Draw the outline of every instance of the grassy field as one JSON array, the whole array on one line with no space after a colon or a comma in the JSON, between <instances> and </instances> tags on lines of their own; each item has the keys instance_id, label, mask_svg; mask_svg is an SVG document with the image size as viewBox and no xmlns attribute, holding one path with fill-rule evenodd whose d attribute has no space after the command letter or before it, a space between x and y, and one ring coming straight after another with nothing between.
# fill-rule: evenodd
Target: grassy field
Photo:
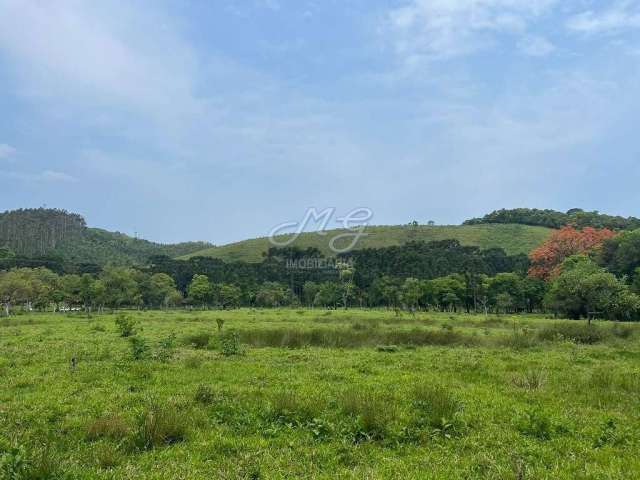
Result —
<instances>
[{"instance_id":1,"label":"grassy field","mask_svg":"<svg viewBox=\"0 0 640 480\"><path fill-rule=\"evenodd\" d=\"M0 320L0 479L89 478L137 479L288 478L597 479L640 478L640 459L637 454L640 438L640 331L637 325L600 323L588 328L583 322L555 321L533 316L504 317L426 313L397 315L387 311L244 310L236 311L126 312L135 325L119 315L29 314Z\"/></svg>"},{"instance_id":2,"label":"grassy field","mask_svg":"<svg viewBox=\"0 0 640 480\"><path fill-rule=\"evenodd\" d=\"M543 242L551 232L549 228L521 225L495 225L441 226L418 226L414 230L407 226L373 226L366 228L367 236L361 238L356 248L377 248L404 244L408 239L427 241L458 239L463 245L478 246L482 248L501 247L509 254L528 253ZM258 262L263 259L262 255L271 245L267 237L248 240L198 251L179 258L185 259L196 256L206 256L218 258L228 261L241 261ZM314 232L304 233L292 244L301 248L316 247L326 255L332 255L328 246L329 239L345 231L341 230L330 230L325 237ZM345 239L343 245L336 241L338 247L345 247L351 243L351 239ZM282 242L289 237L283 236L277 239Z\"/></svg>"}]
</instances>

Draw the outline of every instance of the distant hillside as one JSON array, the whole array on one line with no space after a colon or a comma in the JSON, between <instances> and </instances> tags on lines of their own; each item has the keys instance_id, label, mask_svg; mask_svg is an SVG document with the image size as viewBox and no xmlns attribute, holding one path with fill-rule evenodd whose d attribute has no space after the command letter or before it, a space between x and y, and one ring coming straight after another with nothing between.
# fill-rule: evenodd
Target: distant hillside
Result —
<instances>
[{"instance_id":1,"label":"distant hillside","mask_svg":"<svg viewBox=\"0 0 640 480\"><path fill-rule=\"evenodd\" d=\"M356 248L375 248L399 245L411 240L428 241L456 239L463 245L477 246L483 249L501 247L509 254L527 253L544 241L550 233L550 229L543 227L520 225L475 225L453 226L412 226L372 226L367 229L368 235L360 239ZM271 245L268 238L258 238L216 247L212 247L185 255L184 259L197 256L213 257L228 261L240 261L259 262ZM302 248L316 247L326 255L331 255L327 242L334 236L344 232L344 230L331 230L324 237L315 232L303 233L292 245ZM291 236L277 237L281 241Z\"/></svg>"},{"instance_id":2,"label":"distant hillside","mask_svg":"<svg viewBox=\"0 0 640 480\"><path fill-rule=\"evenodd\" d=\"M137 265L144 264L151 255L166 255L172 257L182 256L212 246L207 242L191 242L166 245L130 237L122 233L87 227L83 217L63 210L39 208L41 209L24 209L0 213L0 248L7 248L20 257L61 257L65 262L78 263Z\"/></svg>"},{"instance_id":3,"label":"distant hillside","mask_svg":"<svg viewBox=\"0 0 640 480\"><path fill-rule=\"evenodd\" d=\"M476 218L465 221L464 225L495 224L516 224L554 228L559 228L566 225L574 225L579 228L589 227L600 228L607 228L613 230L627 230L640 228L640 219L633 217L612 216L595 211L589 212L577 208L564 212L546 209L516 208L518 209L501 209L488 214L481 218Z\"/></svg>"}]
</instances>

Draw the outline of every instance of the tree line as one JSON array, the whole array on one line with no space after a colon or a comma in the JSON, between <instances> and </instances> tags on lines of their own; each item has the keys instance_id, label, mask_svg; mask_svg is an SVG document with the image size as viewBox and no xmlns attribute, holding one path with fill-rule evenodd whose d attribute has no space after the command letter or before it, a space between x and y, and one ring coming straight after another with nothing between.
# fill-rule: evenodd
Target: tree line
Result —
<instances>
[{"instance_id":1,"label":"tree line","mask_svg":"<svg viewBox=\"0 0 640 480\"><path fill-rule=\"evenodd\" d=\"M587 227L591 227L599 229L606 228L612 230L634 230L640 228L640 219L633 217L612 216L595 211L586 211L576 208L563 212L547 209L516 208L518 209L499 209L480 218L475 218L464 221L464 225L491 224L520 224L534 226L541 226L558 229L568 225L574 226L580 229Z\"/></svg>"}]
</instances>

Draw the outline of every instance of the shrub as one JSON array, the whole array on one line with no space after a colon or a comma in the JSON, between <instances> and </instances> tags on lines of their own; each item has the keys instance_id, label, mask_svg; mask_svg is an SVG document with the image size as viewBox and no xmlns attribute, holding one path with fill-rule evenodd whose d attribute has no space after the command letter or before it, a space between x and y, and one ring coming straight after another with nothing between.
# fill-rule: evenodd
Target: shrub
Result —
<instances>
[{"instance_id":1,"label":"shrub","mask_svg":"<svg viewBox=\"0 0 640 480\"><path fill-rule=\"evenodd\" d=\"M168 404L163 405L156 401L152 401L148 405L140 414L138 418L136 434L134 440L135 445L141 450L148 450L158 447L170 445L184 440L186 436L187 430L186 418L177 409L175 405Z\"/></svg>"},{"instance_id":2,"label":"shrub","mask_svg":"<svg viewBox=\"0 0 640 480\"><path fill-rule=\"evenodd\" d=\"M159 361L164 362L168 362L173 358L175 350L176 338L175 334L172 334L165 338L159 341L159 349L155 356Z\"/></svg>"},{"instance_id":3,"label":"shrub","mask_svg":"<svg viewBox=\"0 0 640 480\"><path fill-rule=\"evenodd\" d=\"M562 430L561 428L555 425L548 413L541 408L538 407L527 410L524 415L517 423L516 427L522 434L535 437L540 440L550 440L553 434Z\"/></svg>"},{"instance_id":4,"label":"shrub","mask_svg":"<svg viewBox=\"0 0 640 480\"><path fill-rule=\"evenodd\" d=\"M131 347L132 355L134 360L141 360L147 357L148 352L149 348L145 339L141 337L135 336L129 338Z\"/></svg>"},{"instance_id":5,"label":"shrub","mask_svg":"<svg viewBox=\"0 0 640 480\"><path fill-rule=\"evenodd\" d=\"M202 404L207 405L213 403L215 399L215 395L211 387L207 385L202 384L198 386L198 387L194 396L195 401Z\"/></svg>"},{"instance_id":6,"label":"shrub","mask_svg":"<svg viewBox=\"0 0 640 480\"><path fill-rule=\"evenodd\" d=\"M240 355L243 353L242 348L240 342L240 335L236 332L230 332L225 334L221 335L220 339L220 343L221 353L225 356L229 356Z\"/></svg>"},{"instance_id":7,"label":"shrub","mask_svg":"<svg viewBox=\"0 0 640 480\"><path fill-rule=\"evenodd\" d=\"M104 438L115 440L120 440L126 437L129 431L129 428L127 424L121 417L116 414L109 414L96 419L87 426L86 439L90 441L95 441Z\"/></svg>"},{"instance_id":8,"label":"shrub","mask_svg":"<svg viewBox=\"0 0 640 480\"><path fill-rule=\"evenodd\" d=\"M120 337L129 337L135 334L135 328L136 322L130 317L124 314L119 314L116 319L115 323L120 333Z\"/></svg>"}]
</instances>

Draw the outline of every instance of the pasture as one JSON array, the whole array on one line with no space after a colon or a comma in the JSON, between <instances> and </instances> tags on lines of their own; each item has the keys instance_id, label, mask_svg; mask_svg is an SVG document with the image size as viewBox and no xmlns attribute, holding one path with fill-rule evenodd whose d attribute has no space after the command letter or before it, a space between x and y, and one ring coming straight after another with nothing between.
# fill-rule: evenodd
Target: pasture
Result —
<instances>
[{"instance_id":1,"label":"pasture","mask_svg":"<svg viewBox=\"0 0 640 480\"><path fill-rule=\"evenodd\" d=\"M413 314L371 310L241 310L229 311L134 311L98 315L33 313L0 319L0 479L260 479L264 478L433 479L619 479L640 477L640 459L637 454L640 438L640 325L605 322L586 323L531 316L494 316L424 312Z\"/></svg>"}]
</instances>

